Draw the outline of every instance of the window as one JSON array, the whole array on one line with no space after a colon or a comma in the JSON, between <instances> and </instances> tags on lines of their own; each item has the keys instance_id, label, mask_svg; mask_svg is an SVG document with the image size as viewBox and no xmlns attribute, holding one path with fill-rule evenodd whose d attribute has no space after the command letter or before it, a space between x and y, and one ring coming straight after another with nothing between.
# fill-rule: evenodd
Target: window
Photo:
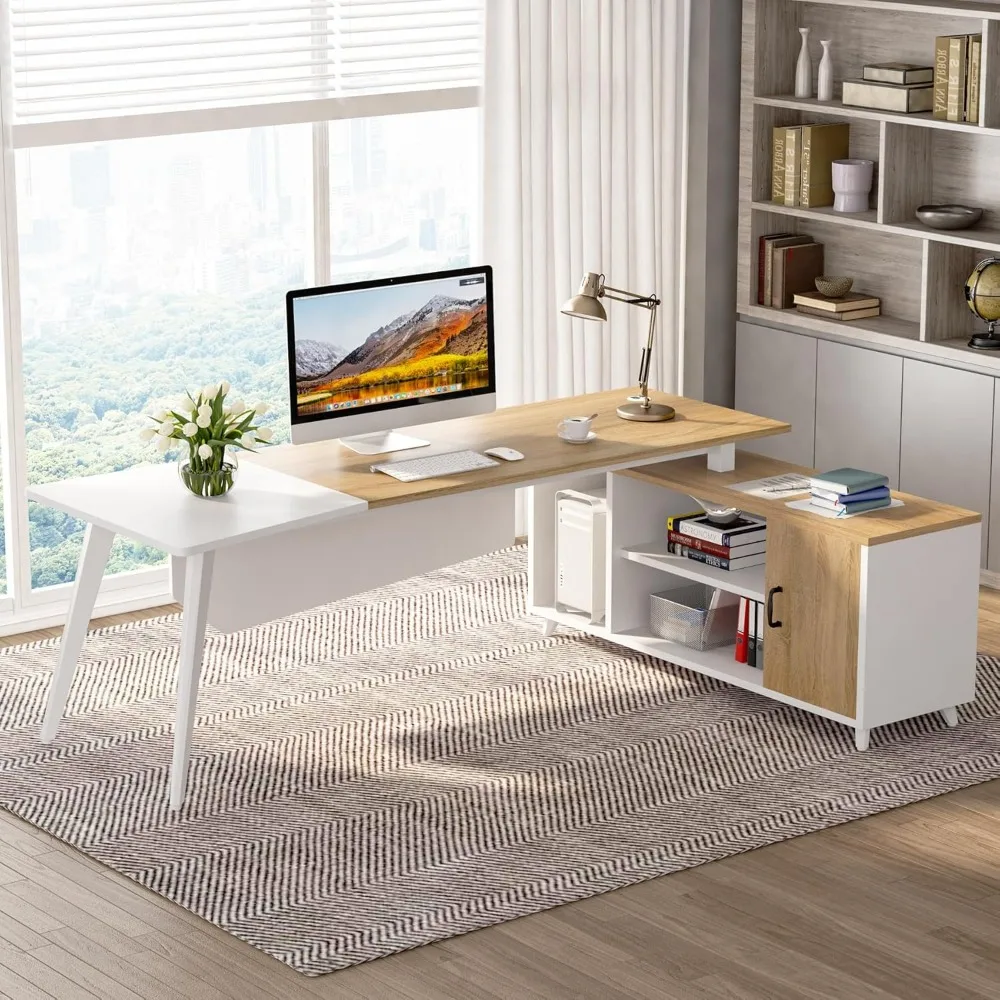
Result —
<instances>
[{"instance_id":1,"label":"window","mask_svg":"<svg viewBox=\"0 0 1000 1000\"><path fill-rule=\"evenodd\" d=\"M11 26L13 79L4 78L12 144L3 153L4 254L4 331L18 370L8 372L7 442L14 451L4 495L17 543L6 569L14 600L0 601L0 618L65 601L82 543L83 525L24 498L25 485L160 460L137 437L151 404L207 381L227 378L247 400L267 400L277 440L288 439L284 293L290 287L463 264L474 259L479 240L479 38L482 0L267 0L109 0L80 7L69 0L52 0L41 7L24 0L0 0ZM108 566L107 604L166 588L163 553L119 538Z\"/></svg>"}]
</instances>

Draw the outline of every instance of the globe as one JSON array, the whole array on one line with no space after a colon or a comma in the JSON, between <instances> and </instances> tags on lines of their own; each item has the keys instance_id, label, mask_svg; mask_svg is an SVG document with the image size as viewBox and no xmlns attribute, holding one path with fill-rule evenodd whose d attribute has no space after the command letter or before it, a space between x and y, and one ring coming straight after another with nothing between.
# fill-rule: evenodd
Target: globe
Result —
<instances>
[{"instance_id":1,"label":"globe","mask_svg":"<svg viewBox=\"0 0 1000 1000\"><path fill-rule=\"evenodd\" d=\"M974 335L969 342L969 347L994 350L1000 349L1000 337L995 336L995 327L1000 318L1000 257L990 257L980 262L969 277L965 285L965 297L971 311L988 324L988 333Z\"/></svg>"}]
</instances>

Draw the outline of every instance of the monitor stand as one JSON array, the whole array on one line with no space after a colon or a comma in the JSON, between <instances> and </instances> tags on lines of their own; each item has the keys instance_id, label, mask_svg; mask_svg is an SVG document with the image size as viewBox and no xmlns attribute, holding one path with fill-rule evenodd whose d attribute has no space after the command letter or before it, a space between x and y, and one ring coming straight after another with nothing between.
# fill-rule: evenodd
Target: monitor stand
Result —
<instances>
[{"instance_id":1,"label":"monitor stand","mask_svg":"<svg viewBox=\"0 0 1000 1000\"><path fill-rule=\"evenodd\" d=\"M423 447L431 443L427 440L413 437L394 431L386 431L363 434L339 439L342 445L357 453L365 455L374 455Z\"/></svg>"}]
</instances>

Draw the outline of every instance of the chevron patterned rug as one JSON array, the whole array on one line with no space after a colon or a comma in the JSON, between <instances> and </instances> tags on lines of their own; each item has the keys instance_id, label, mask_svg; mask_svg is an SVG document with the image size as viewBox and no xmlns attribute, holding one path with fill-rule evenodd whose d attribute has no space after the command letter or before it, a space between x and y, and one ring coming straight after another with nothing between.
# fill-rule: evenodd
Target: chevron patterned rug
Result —
<instances>
[{"instance_id":1,"label":"chevron patterned rug","mask_svg":"<svg viewBox=\"0 0 1000 1000\"><path fill-rule=\"evenodd\" d=\"M0 803L19 816L307 975L316 975L751 849L1000 776L1000 660L980 658L980 700L962 710L962 725L949 731L936 715L874 732L869 752L856 753L851 732L834 723L566 630L544 639L535 620L525 616L525 552L512 549L232 636L209 635L188 803L175 815L166 807L179 620L175 615L91 633L60 737L52 746L39 744L38 729L58 644L49 640L0 651Z\"/></svg>"}]
</instances>

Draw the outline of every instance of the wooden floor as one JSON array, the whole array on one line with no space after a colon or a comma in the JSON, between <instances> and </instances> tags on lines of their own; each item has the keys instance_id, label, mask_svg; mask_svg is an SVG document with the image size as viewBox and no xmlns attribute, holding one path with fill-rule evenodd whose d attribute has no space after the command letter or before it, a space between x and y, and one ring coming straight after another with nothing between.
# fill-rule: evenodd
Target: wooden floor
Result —
<instances>
[{"instance_id":1,"label":"wooden floor","mask_svg":"<svg viewBox=\"0 0 1000 1000\"><path fill-rule=\"evenodd\" d=\"M810 998L930 1000L1000 999L1000 782L994 782L320 978L308 979L0 811L0 997L12 1000L174 1000L357 1000L361 998L489 1000L630 1000L644 998ZM983 590L980 603L980 650L1000 655L1000 594Z\"/></svg>"}]
</instances>

